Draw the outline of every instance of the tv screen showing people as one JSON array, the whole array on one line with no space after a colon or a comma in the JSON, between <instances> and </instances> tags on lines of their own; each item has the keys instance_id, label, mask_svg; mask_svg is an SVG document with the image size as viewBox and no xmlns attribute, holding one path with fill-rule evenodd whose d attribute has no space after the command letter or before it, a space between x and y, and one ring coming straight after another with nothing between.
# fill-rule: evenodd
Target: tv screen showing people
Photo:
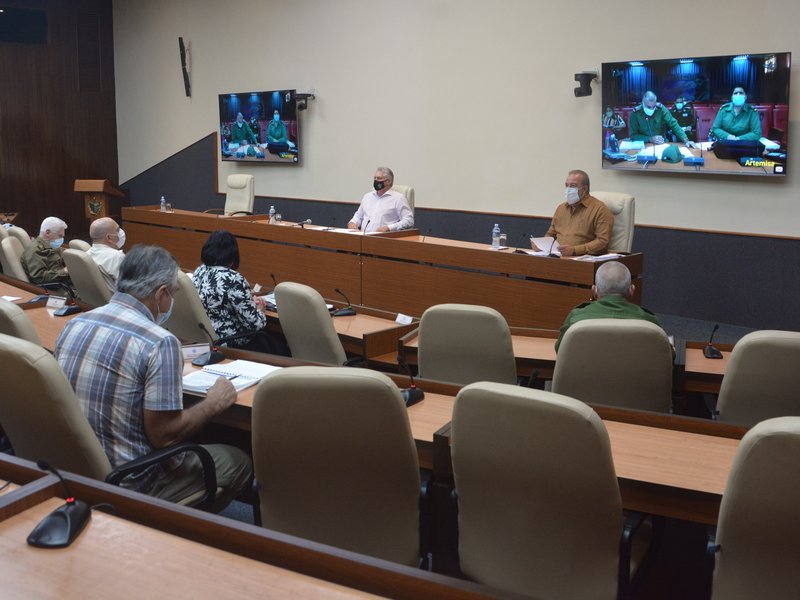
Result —
<instances>
[{"instance_id":1,"label":"tv screen showing people","mask_svg":"<svg viewBox=\"0 0 800 600\"><path fill-rule=\"evenodd\" d=\"M228 161L262 162L272 164L298 164L300 155L299 132L295 89L223 94L219 95L219 127L221 160Z\"/></svg>"},{"instance_id":2,"label":"tv screen showing people","mask_svg":"<svg viewBox=\"0 0 800 600\"><path fill-rule=\"evenodd\" d=\"M601 77L602 86L601 141L602 165L604 169L639 170L673 173L773 176L786 176L789 130L789 99L791 52L623 61L602 64Z\"/></svg>"}]
</instances>

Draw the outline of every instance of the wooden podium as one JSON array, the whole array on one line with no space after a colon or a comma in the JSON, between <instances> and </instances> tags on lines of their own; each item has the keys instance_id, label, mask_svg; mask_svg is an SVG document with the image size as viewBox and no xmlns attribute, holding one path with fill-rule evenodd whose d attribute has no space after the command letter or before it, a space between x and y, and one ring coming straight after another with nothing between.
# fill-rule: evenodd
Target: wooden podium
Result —
<instances>
[{"instance_id":1,"label":"wooden podium","mask_svg":"<svg viewBox=\"0 0 800 600\"><path fill-rule=\"evenodd\" d=\"M74 192L82 192L86 218L92 221L98 218L109 216L119 218L121 217L121 208L125 197L123 193L115 189L107 179L101 180L87 180L75 179Z\"/></svg>"}]
</instances>

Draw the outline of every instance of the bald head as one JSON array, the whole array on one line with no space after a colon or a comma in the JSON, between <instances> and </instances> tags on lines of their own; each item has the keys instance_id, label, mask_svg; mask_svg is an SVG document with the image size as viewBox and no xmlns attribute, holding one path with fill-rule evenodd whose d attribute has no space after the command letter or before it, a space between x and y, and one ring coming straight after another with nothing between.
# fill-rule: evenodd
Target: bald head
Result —
<instances>
[{"instance_id":1,"label":"bald head","mask_svg":"<svg viewBox=\"0 0 800 600\"><path fill-rule=\"evenodd\" d=\"M627 297L631 297L635 288L631 283L631 274L627 267L621 263L614 261L605 263L598 268L595 279L595 284L593 288L595 295L598 299L610 295L617 295Z\"/></svg>"},{"instance_id":2,"label":"bald head","mask_svg":"<svg viewBox=\"0 0 800 600\"><path fill-rule=\"evenodd\" d=\"M104 244L113 248L117 248L116 241L116 237L120 228L114 219L107 217L103 217L92 222L90 226L89 233L92 243L99 244ZM115 239L108 239L112 237Z\"/></svg>"}]
</instances>

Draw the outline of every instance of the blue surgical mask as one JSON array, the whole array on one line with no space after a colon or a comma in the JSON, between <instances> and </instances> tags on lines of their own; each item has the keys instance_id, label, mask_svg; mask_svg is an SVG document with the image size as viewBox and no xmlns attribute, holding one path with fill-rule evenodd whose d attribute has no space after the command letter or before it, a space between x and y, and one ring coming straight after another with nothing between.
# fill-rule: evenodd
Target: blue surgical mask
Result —
<instances>
[{"instance_id":1,"label":"blue surgical mask","mask_svg":"<svg viewBox=\"0 0 800 600\"><path fill-rule=\"evenodd\" d=\"M653 116L653 115L655 111L655 106L651 108L645 107L647 106L642 105L643 111L648 117Z\"/></svg>"},{"instance_id":2,"label":"blue surgical mask","mask_svg":"<svg viewBox=\"0 0 800 600\"><path fill-rule=\"evenodd\" d=\"M60 248L63 244L64 243L64 239L65 238L61 237L50 241L51 248L55 250Z\"/></svg>"},{"instance_id":3,"label":"blue surgical mask","mask_svg":"<svg viewBox=\"0 0 800 600\"><path fill-rule=\"evenodd\" d=\"M745 95L739 94L734 94L732 97L732 104L736 107L740 107L744 105L746 99Z\"/></svg>"},{"instance_id":4,"label":"blue surgical mask","mask_svg":"<svg viewBox=\"0 0 800 600\"><path fill-rule=\"evenodd\" d=\"M174 299L169 291L166 292L170 295L170 304L169 309L165 312L161 314L160 309L157 305L158 314L156 319L157 325L162 325L168 321L171 315L174 305Z\"/></svg>"},{"instance_id":5,"label":"blue surgical mask","mask_svg":"<svg viewBox=\"0 0 800 600\"><path fill-rule=\"evenodd\" d=\"M684 103L676 103L676 105L675 105L677 110L682 110Z\"/></svg>"},{"instance_id":6,"label":"blue surgical mask","mask_svg":"<svg viewBox=\"0 0 800 600\"><path fill-rule=\"evenodd\" d=\"M275 114L273 116L273 120L276 122L278 122L280 119L279 115Z\"/></svg>"}]
</instances>

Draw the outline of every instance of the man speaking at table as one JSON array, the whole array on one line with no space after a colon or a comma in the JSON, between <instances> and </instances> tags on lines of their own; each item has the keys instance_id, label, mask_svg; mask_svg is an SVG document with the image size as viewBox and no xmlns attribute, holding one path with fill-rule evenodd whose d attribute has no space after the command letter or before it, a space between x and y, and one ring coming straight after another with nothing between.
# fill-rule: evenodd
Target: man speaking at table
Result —
<instances>
[{"instance_id":1,"label":"man speaking at table","mask_svg":"<svg viewBox=\"0 0 800 600\"><path fill-rule=\"evenodd\" d=\"M587 254L598 255L603 254L607 249L614 221L613 215L603 202L590 195L590 182L588 174L581 170L573 170L568 173L565 183L565 202L558 206L545 236L556 238L562 256L575 256ZM531 245L534 250L547 252L548 248L538 248L532 241Z\"/></svg>"},{"instance_id":2,"label":"man speaking at table","mask_svg":"<svg viewBox=\"0 0 800 600\"><path fill-rule=\"evenodd\" d=\"M359 207L348 224L348 229L360 229L365 233L395 231L412 228L414 224L414 217L407 200L403 195L391 189L394 181L393 171L386 167L378 167L375 173L373 183L374 190L364 195Z\"/></svg>"}]
</instances>

